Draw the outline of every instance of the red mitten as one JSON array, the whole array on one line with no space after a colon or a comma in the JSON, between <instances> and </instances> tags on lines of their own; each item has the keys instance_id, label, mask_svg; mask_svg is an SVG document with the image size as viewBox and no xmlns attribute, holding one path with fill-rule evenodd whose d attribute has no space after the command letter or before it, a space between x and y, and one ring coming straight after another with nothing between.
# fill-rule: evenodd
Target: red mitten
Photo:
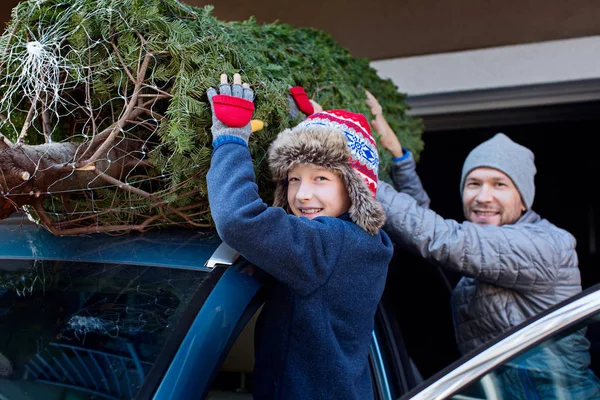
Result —
<instances>
[{"instance_id":1,"label":"red mitten","mask_svg":"<svg viewBox=\"0 0 600 400\"><path fill-rule=\"evenodd\" d=\"M314 113L314 108L310 101L308 96L303 87L300 86L290 87L289 90L291 95L298 108L301 111L308 116Z\"/></svg>"},{"instance_id":2,"label":"red mitten","mask_svg":"<svg viewBox=\"0 0 600 400\"><path fill-rule=\"evenodd\" d=\"M216 95L212 97L215 114L219 121L220 121L227 126L237 128L246 126L250 121L252 117L254 109L254 105L253 102L237 97L226 95Z\"/></svg>"}]
</instances>

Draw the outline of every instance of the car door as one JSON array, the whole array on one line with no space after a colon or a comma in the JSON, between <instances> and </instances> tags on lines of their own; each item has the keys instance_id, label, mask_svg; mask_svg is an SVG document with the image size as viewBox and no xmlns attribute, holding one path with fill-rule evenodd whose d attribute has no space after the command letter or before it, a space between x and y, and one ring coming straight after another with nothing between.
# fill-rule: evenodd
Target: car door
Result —
<instances>
[{"instance_id":1,"label":"car door","mask_svg":"<svg viewBox=\"0 0 600 400\"><path fill-rule=\"evenodd\" d=\"M512 399L535 399L560 398L566 400L596 398L600 395L600 381L597 377L600 372L600 285L595 285L577 296L555 306L531 320L512 329L473 354L467 355L423 383L399 399L404 400L449 399L455 400ZM578 371L575 373L564 367L570 363L560 359L569 355L564 353L557 356L549 351L579 333L584 333L589 343L589 353L591 362L588 369ZM547 365L539 365L539 356L553 354ZM580 342L584 347L586 342Z\"/></svg>"},{"instance_id":2,"label":"car door","mask_svg":"<svg viewBox=\"0 0 600 400\"><path fill-rule=\"evenodd\" d=\"M243 296L235 307L229 318L219 318L230 321L225 330L208 329L217 333L218 338L228 338L226 343L222 341L217 343L208 341L199 334L190 333L181 348L180 354L181 362L174 362L169 371L173 377L164 380L170 383L158 389L155 399L167 398L171 399L191 397L211 400L230 399L250 400L254 362L254 324L264 302L264 298L259 290L266 277L259 268L255 268L240 258L237 262L227 269L218 286L226 284L227 280L231 280L232 290L228 290L223 293L232 293L234 288L242 286L241 282L252 276L252 280L245 282L257 289L254 295ZM393 319L396 315L387 310L385 302L381 302L377 309L368 360L373 384L375 400L392 400L416 386L423 378L409 355L400 329ZM219 307L223 307L224 301L220 300L213 303ZM214 291L215 298L219 296L218 291ZM242 306L247 303L246 309Z\"/></svg>"}]
</instances>

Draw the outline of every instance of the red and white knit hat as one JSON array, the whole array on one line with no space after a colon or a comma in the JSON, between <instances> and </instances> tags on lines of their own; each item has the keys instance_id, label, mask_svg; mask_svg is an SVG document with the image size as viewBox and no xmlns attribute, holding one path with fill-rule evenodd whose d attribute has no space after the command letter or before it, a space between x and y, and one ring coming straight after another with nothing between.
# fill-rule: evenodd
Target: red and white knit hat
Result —
<instances>
[{"instance_id":1,"label":"red and white knit hat","mask_svg":"<svg viewBox=\"0 0 600 400\"><path fill-rule=\"evenodd\" d=\"M273 178L278 182L273 205L285 208L289 212L287 201L287 173L297 164L311 164L339 172L344 180L352 203L349 212L351 219L367 232L374 234L383 226L385 215L379 203L375 200L379 162L376 143L373 137L367 120L364 115L342 110L327 110L310 115L295 127L281 132L269 148L269 164Z\"/></svg>"}]
</instances>

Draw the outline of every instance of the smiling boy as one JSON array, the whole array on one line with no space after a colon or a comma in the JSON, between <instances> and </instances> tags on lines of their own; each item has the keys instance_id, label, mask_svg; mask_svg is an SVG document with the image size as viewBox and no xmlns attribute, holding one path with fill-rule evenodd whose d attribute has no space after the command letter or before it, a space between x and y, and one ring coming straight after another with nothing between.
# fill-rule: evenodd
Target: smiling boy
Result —
<instances>
[{"instance_id":1,"label":"smiling boy","mask_svg":"<svg viewBox=\"0 0 600 400\"><path fill-rule=\"evenodd\" d=\"M388 265L394 249L387 235L380 229L384 222L383 210L375 199L378 162L377 150L365 116L342 110L323 111L310 115L294 128L281 132L268 150L269 167L276 184L274 206L267 206L259 196L248 144L253 92L236 73L233 86L227 83L227 76L222 76L219 96L213 88L208 93L213 112L213 154L207 179L211 212L219 234L223 241L273 278L266 288L267 298L257 322L255 334L255 365L253 379L253 395L255 399L373 399L373 392L368 357L375 312L384 288Z\"/></svg>"},{"instance_id":2,"label":"smiling boy","mask_svg":"<svg viewBox=\"0 0 600 400\"><path fill-rule=\"evenodd\" d=\"M326 169L318 168L311 165L298 165L291 170L288 174L288 190L287 200L291 210L294 215L313 219L319 216L325 216L336 217L341 215L347 211L350 207L350 199L342 179L340 175Z\"/></svg>"}]
</instances>

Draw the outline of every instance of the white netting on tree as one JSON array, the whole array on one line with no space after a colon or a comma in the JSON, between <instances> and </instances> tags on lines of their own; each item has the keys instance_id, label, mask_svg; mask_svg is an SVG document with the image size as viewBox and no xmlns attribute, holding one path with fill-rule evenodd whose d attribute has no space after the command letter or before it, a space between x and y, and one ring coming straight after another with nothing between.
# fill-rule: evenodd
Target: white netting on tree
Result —
<instances>
[{"instance_id":1,"label":"white netting on tree","mask_svg":"<svg viewBox=\"0 0 600 400\"><path fill-rule=\"evenodd\" d=\"M174 98L170 92L174 79L162 79L157 72L161 62L156 58L166 54L168 42L163 42L164 49L157 51L149 48L146 32L131 25L125 12L134 2L101 1L91 13L85 2L61 3L34 1L21 6L14 14L35 16L34 23L13 21L12 30L3 36L0 48L2 59L0 83L5 90L0 101L1 127L6 142L18 146L43 142L45 146L37 145L35 157L27 156L30 162L19 175L24 181L6 189L3 195L10 199L34 196L45 203L24 205L23 209L42 222L77 233L76 225L91 225L96 231L108 222L112 231L117 225L134 229L140 214L148 215L147 208L177 200L178 182L171 182L172 171L176 170L178 176L195 176L193 171L199 165L174 166L176 140L161 137L158 131L168 105L165 101ZM144 228L155 225L176 224L207 225L206 211L199 214L199 219L187 211L195 205L168 209L160 216L151 216L141 219ZM29 181L48 175L56 169L63 170L32 193L23 189ZM189 116L192 112L189 101L177 104L177 114ZM152 192L144 190L144 186L154 186Z\"/></svg>"}]
</instances>

